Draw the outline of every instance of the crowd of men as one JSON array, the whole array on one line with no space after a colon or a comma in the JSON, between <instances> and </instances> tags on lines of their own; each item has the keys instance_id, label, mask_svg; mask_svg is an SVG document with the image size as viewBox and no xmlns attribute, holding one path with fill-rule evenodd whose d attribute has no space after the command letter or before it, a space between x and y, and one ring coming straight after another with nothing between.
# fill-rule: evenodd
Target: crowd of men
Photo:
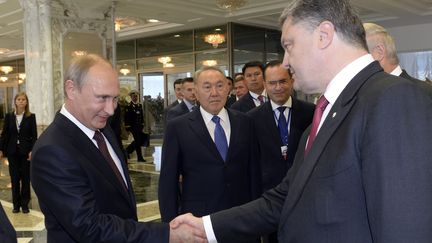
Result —
<instances>
[{"instance_id":1,"label":"crowd of men","mask_svg":"<svg viewBox=\"0 0 432 243\"><path fill-rule=\"evenodd\" d=\"M348 0L293 0L281 15L282 43L285 53L283 61L270 61L264 65L256 60L245 64L241 73L230 80L218 67L202 67L194 76L173 82L178 100L166 110L166 124L158 195L162 222L148 223L138 222L134 193L121 145L106 121L115 113L119 91L117 74L108 61L96 55L81 56L73 60L65 75L65 103L51 125L41 135L32 151L31 180L44 216L49 242L260 242L339 243L406 242L429 243L432 238L432 163L432 88L421 81L409 77L399 65L395 52L394 41L383 27L372 24L363 24ZM0 209L0 238L13 240L14 233ZM321 94L315 105L295 98L294 89L307 94Z\"/></svg>"}]
</instances>

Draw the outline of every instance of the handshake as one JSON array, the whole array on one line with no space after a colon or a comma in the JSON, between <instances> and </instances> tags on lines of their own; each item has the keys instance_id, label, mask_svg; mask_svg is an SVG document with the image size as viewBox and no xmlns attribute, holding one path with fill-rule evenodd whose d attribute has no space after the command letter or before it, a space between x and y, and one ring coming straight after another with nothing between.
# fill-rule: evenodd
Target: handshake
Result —
<instances>
[{"instance_id":1,"label":"handshake","mask_svg":"<svg viewBox=\"0 0 432 243\"><path fill-rule=\"evenodd\" d=\"M207 239L202 218L198 218L192 215L191 213L187 213L179 216L174 219L170 222L170 230L169 243L187 243L191 242L196 243L208 243Z\"/></svg>"}]
</instances>

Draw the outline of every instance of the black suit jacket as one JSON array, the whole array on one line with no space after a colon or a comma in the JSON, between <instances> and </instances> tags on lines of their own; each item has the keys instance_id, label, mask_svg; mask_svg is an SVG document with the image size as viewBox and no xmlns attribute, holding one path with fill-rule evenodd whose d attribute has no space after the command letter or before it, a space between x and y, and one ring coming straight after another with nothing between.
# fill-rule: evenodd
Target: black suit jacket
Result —
<instances>
[{"instance_id":1,"label":"black suit jacket","mask_svg":"<svg viewBox=\"0 0 432 243\"><path fill-rule=\"evenodd\" d=\"M291 117L290 129L288 141L288 156L286 161L281 154L281 148L282 144L278 128L275 120L275 116L270 101L264 104L251 110L247 114L253 118L257 139L259 146L259 156L261 165L263 189L264 191L272 188L280 183L293 163L295 154L297 150L299 141L304 130L311 124L315 107L313 104L292 98Z\"/></svg>"},{"instance_id":2,"label":"black suit jacket","mask_svg":"<svg viewBox=\"0 0 432 243\"><path fill-rule=\"evenodd\" d=\"M121 161L129 190L126 192L118 180L110 166L93 142L73 123L67 118L61 114L57 114L53 122L40 137L36 143L32 154L31 171L31 178L33 187L37 195L41 209L45 216L45 223L48 234L48 242L168 242L169 230L167 225L154 225L137 222L136 205L133 191L124 157L111 129L107 126L103 132Z\"/></svg>"},{"instance_id":3,"label":"black suit jacket","mask_svg":"<svg viewBox=\"0 0 432 243\"><path fill-rule=\"evenodd\" d=\"M4 124L0 140L0 149L4 154L5 156L15 154L17 151L17 142L19 139L19 152L24 155L28 155L28 154L32 149L35 142L37 138L37 129L35 116L36 115L32 113L29 117L24 116L20 124L19 133L17 128L16 117L14 113L7 113L4 120Z\"/></svg>"},{"instance_id":4,"label":"black suit jacket","mask_svg":"<svg viewBox=\"0 0 432 243\"><path fill-rule=\"evenodd\" d=\"M409 81L384 73L378 62L373 62L357 74L346 87L333 105L320 130L307 156L303 153L309 129L302 136L294 164L281 184L266 193L259 199L243 206L211 215L216 237L221 242L235 242L236 240L270 232L278 228L279 232L279 242L290 243L363 243L382 242L403 243L407 242L430 243L432 238L432 144L429 140L432 136L432 99L430 93Z\"/></svg>"},{"instance_id":5,"label":"black suit jacket","mask_svg":"<svg viewBox=\"0 0 432 243\"><path fill-rule=\"evenodd\" d=\"M16 231L15 230L11 224L3 208L0 203L0 238L2 243L16 243L17 241Z\"/></svg>"},{"instance_id":6,"label":"black suit jacket","mask_svg":"<svg viewBox=\"0 0 432 243\"><path fill-rule=\"evenodd\" d=\"M251 110L256 107L255 102L254 104L253 98L249 92L248 92L238 100L232 104L230 108L234 110L237 110L242 112L245 113Z\"/></svg>"},{"instance_id":7,"label":"black suit jacket","mask_svg":"<svg viewBox=\"0 0 432 243\"><path fill-rule=\"evenodd\" d=\"M255 155L254 142L255 138L251 119L245 115L236 111L228 110L231 129L229 148L226 163L221 157L210 135L202 117L200 109L195 109L194 111L168 122L162 150L162 161L159 185L159 205L163 222L168 222L181 213L191 212L196 216L201 216L248 202L260 196L260 175L258 159ZM179 199L179 175L182 175L182 191Z\"/></svg>"},{"instance_id":8,"label":"black suit jacket","mask_svg":"<svg viewBox=\"0 0 432 243\"><path fill-rule=\"evenodd\" d=\"M187 106L184 101L172 108L167 111L166 122L168 122L174 118L188 113L190 112Z\"/></svg>"}]
</instances>

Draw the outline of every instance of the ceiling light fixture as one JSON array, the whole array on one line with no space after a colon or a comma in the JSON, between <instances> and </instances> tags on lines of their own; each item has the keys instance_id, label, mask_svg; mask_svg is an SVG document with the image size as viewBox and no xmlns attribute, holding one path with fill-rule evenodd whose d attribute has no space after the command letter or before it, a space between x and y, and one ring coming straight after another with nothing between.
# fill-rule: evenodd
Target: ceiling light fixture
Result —
<instances>
[{"instance_id":1,"label":"ceiling light fixture","mask_svg":"<svg viewBox=\"0 0 432 243\"><path fill-rule=\"evenodd\" d=\"M172 68L176 66L172 63L166 63L162 65L164 66L162 67L167 68Z\"/></svg>"},{"instance_id":2,"label":"ceiling light fixture","mask_svg":"<svg viewBox=\"0 0 432 243\"><path fill-rule=\"evenodd\" d=\"M73 51L71 54L72 57L83 56L87 55L87 52L82 50L75 50L77 51Z\"/></svg>"},{"instance_id":3,"label":"ceiling light fixture","mask_svg":"<svg viewBox=\"0 0 432 243\"><path fill-rule=\"evenodd\" d=\"M24 73L19 73L18 75L19 79L24 80L26 79L26 74Z\"/></svg>"},{"instance_id":4,"label":"ceiling light fixture","mask_svg":"<svg viewBox=\"0 0 432 243\"><path fill-rule=\"evenodd\" d=\"M9 79L7 77L3 76L1 76L0 79L2 82L5 82Z\"/></svg>"},{"instance_id":5,"label":"ceiling light fixture","mask_svg":"<svg viewBox=\"0 0 432 243\"><path fill-rule=\"evenodd\" d=\"M131 17L116 17L114 23L115 21L115 31L119 31L123 29L138 25L146 21L144 21L140 19Z\"/></svg>"},{"instance_id":6,"label":"ceiling light fixture","mask_svg":"<svg viewBox=\"0 0 432 243\"><path fill-rule=\"evenodd\" d=\"M130 69L126 68L123 68L118 71L123 74L125 76L131 72Z\"/></svg>"},{"instance_id":7,"label":"ceiling light fixture","mask_svg":"<svg viewBox=\"0 0 432 243\"><path fill-rule=\"evenodd\" d=\"M155 19L148 19L146 20L150 23L156 23L161 22L159 20Z\"/></svg>"},{"instance_id":8,"label":"ceiling light fixture","mask_svg":"<svg viewBox=\"0 0 432 243\"><path fill-rule=\"evenodd\" d=\"M229 11L231 13L244 6L247 2L246 0L216 0L216 5L221 9Z\"/></svg>"},{"instance_id":9,"label":"ceiling light fixture","mask_svg":"<svg viewBox=\"0 0 432 243\"><path fill-rule=\"evenodd\" d=\"M11 66L1 66L0 69L0 71L4 72L6 74L11 73L9 72L13 71L13 67Z\"/></svg>"},{"instance_id":10,"label":"ceiling light fixture","mask_svg":"<svg viewBox=\"0 0 432 243\"><path fill-rule=\"evenodd\" d=\"M209 34L204 37L204 41L210 44L215 48L217 48L219 44L221 44L225 42L225 36L222 34Z\"/></svg>"},{"instance_id":11,"label":"ceiling light fixture","mask_svg":"<svg viewBox=\"0 0 432 243\"><path fill-rule=\"evenodd\" d=\"M167 63L171 62L172 59L170 58L172 57L166 56L162 57L160 57L158 58L158 62L159 62L163 64L167 64Z\"/></svg>"},{"instance_id":12,"label":"ceiling light fixture","mask_svg":"<svg viewBox=\"0 0 432 243\"><path fill-rule=\"evenodd\" d=\"M205 66L216 66L218 64L217 61L218 60L205 60L201 63Z\"/></svg>"}]
</instances>

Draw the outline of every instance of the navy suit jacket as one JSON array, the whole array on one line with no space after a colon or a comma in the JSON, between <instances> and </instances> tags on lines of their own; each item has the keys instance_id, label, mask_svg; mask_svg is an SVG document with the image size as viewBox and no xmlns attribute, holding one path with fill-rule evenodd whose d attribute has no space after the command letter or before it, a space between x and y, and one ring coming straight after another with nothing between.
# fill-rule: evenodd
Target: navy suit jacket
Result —
<instances>
[{"instance_id":1,"label":"navy suit jacket","mask_svg":"<svg viewBox=\"0 0 432 243\"><path fill-rule=\"evenodd\" d=\"M231 131L228 153L226 163L221 157L210 135L202 117L200 109L195 109L194 111L168 122L162 150L162 161L159 185L159 205L163 222L168 222L181 213L191 212L196 216L201 216L248 202L258 197L261 191L259 164L254 150L254 134L252 120L244 114L228 109ZM179 198L179 175L182 175L181 195Z\"/></svg>"},{"instance_id":2,"label":"navy suit jacket","mask_svg":"<svg viewBox=\"0 0 432 243\"><path fill-rule=\"evenodd\" d=\"M249 92L248 92L238 100L231 105L230 108L234 110L237 110L241 112L245 113L251 110L256 107L255 102L254 104L253 98Z\"/></svg>"},{"instance_id":3,"label":"navy suit jacket","mask_svg":"<svg viewBox=\"0 0 432 243\"><path fill-rule=\"evenodd\" d=\"M41 209L45 216L45 222L49 242L168 242L169 232L168 226L164 224L153 225L137 222L136 204L132 186L123 154L111 129L107 125L103 132L121 161L129 190L125 191L110 166L94 143L72 122L59 112L55 118L52 124L45 130L36 143L32 154L31 171L31 178L33 187L37 195Z\"/></svg>"},{"instance_id":4,"label":"navy suit jacket","mask_svg":"<svg viewBox=\"0 0 432 243\"><path fill-rule=\"evenodd\" d=\"M263 189L264 191L272 188L280 183L293 163L295 154L297 150L298 144L302 134L307 127L311 124L315 107L313 104L292 98L291 117L290 129L288 141L288 156L286 161L281 154L281 148L282 144L278 128L275 120L275 116L270 101L260 106L253 109L247 113L253 119L259 147L259 156L261 165Z\"/></svg>"},{"instance_id":5,"label":"navy suit jacket","mask_svg":"<svg viewBox=\"0 0 432 243\"><path fill-rule=\"evenodd\" d=\"M179 104L175 106L167 111L166 122L168 122L174 118L188 113L190 112L187 106L184 101Z\"/></svg>"},{"instance_id":6,"label":"navy suit jacket","mask_svg":"<svg viewBox=\"0 0 432 243\"><path fill-rule=\"evenodd\" d=\"M0 238L2 243L16 243L17 241L16 231L15 230L11 224L3 208L0 203Z\"/></svg>"},{"instance_id":7,"label":"navy suit jacket","mask_svg":"<svg viewBox=\"0 0 432 243\"><path fill-rule=\"evenodd\" d=\"M278 242L291 243L363 243L382 242L403 243L407 242L430 243L432 238L432 148L432 96L427 91L409 81L384 73L378 62L373 62L357 74L344 89L332 107L321 128L307 156L303 155L309 129L305 131L300 141L294 164L280 185L268 191L259 199L245 205L210 215L218 242L233 242L278 230Z\"/></svg>"},{"instance_id":8,"label":"navy suit jacket","mask_svg":"<svg viewBox=\"0 0 432 243\"><path fill-rule=\"evenodd\" d=\"M17 152L17 141L19 140L20 144L19 145L20 150L19 151L21 154L26 155L32 150L33 146L36 141L37 137L37 128L35 114L32 113L29 117L24 116L20 124L20 129L18 133L16 122L16 115L13 113L7 113L5 117L0 142L0 149L4 154L6 156L14 154Z\"/></svg>"}]
</instances>

